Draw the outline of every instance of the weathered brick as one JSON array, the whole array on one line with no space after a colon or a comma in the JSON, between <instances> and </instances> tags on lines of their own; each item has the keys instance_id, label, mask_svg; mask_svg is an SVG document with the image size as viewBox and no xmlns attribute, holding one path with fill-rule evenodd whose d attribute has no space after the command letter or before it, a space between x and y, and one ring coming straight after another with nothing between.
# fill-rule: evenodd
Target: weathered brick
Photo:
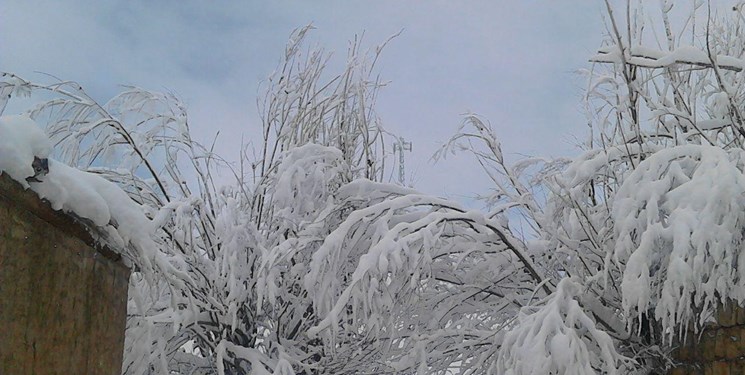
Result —
<instances>
[{"instance_id":1,"label":"weathered brick","mask_svg":"<svg viewBox=\"0 0 745 375\"><path fill-rule=\"evenodd\" d=\"M734 310L736 310L737 322L738 325L745 325L745 308L739 307Z\"/></svg>"},{"instance_id":2,"label":"weathered brick","mask_svg":"<svg viewBox=\"0 0 745 375\"><path fill-rule=\"evenodd\" d=\"M719 360L726 359L727 353L730 349L730 346L733 346L733 342L723 329L717 329L714 333L715 346L714 359Z\"/></svg>"},{"instance_id":3,"label":"weathered brick","mask_svg":"<svg viewBox=\"0 0 745 375\"><path fill-rule=\"evenodd\" d=\"M725 304L718 303L718 310L716 316L718 325L722 327L731 327L737 324L737 306L735 302L731 301Z\"/></svg>"},{"instance_id":4,"label":"weathered brick","mask_svg":"<svg viewBox=\"0 0 745 375\"><path fill-rule=\"evenodd\" d=\"M712 367L712 375L730 375L730 365L728 362L724 361L716 361L718 362L713 362Z\"/></svg>"},{"instance_id":5,"label":"weathered brick","mask_svg":"<svg viewBox=\"0 0 745 375\"><path fill-rule=\"evenodd\" d=\"M696 352L700 354L700 358L696 358L707 362L712 361L716 359L716 343L717 339L716 332L707 331L702 334L700 339L699 346L701 350Z\"/></svg>"},{"instance_id":6,"label":"weathered brick","mask_svg":"<svg viewBox=\"0 0 745 375\"><path fill-rule=\"evenodd\" d=\"M684 362L689 360L690 358L690 351L689 349L690 345L686 343L682 342L679 342L677 348L672 352L672 356L680 361Z\"/></svg>"},{"instance_id":7,"label":"weathered brick","mask_svg":"<svg viewBox=\"0 0 745 375\"><path fill-rule=\"evenodd\" d=\"M739 359L734 361L730 362L730 374L734 375L745 374L745 362L743 359Z\"/></svg>"},{"instance_id":8,"label":"weathered brick","mask_svg":"<svg viewBox=\"0 0 745 375\"><path fill-rule=\"evenodd\" d=\"M738 358L741 354L741 346L740 327L730 327L722 330L723 337L721 339L726 347L725 354L725 359L732 360Z\"/></svg>"},{"instance_id":9,"label":"weathered brick","mask_svg":"<svg viewBox=\"0 0 745 375\"><path fill-rule=\"evenodd\" d=\"M739 337L739 341L737 343L737 349L739 353L740 354L736 357L741 357L745 355L745 327L739 326L734 328L736 330Z\"/></svg>"},{"instance_id":10,"label":"weathered brick","mask_svg":"<svg viewBox=\"0 0 745 375\"><path fill-rule=\"evenodd\" d=\"M716 375L745 375L745 309L732 301L719 306L716 315L716 323L709 323L703 329L703 333L697 333L689 332L685 340L681 339L677 347L672 353L673 358L682 363L678 367L669 371L669 375L707 374Z\"/></svg>"}]
</instances>

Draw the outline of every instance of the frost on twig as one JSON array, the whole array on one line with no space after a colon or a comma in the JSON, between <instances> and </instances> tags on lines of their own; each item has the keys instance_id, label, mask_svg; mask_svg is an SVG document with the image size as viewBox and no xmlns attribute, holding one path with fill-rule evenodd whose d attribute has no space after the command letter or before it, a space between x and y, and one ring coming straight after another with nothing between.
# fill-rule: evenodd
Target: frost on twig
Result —
<instances>
[{"instance_id":1,"label":"frost on twig","mask_svg":"<svg viewBox=\"0 0 745 375\"><path fill-rule=\"evenodd\" d=\"M590 58L590 62L605 63L621 63L620 53L627 53L625 60L629 65L647 68L666 68L676 64L685 64L708 68L712 68L714 65L706 52L699 49L693 46L681 46L674 50L669 52L637 46L632 48L630 53L619 51L618 46L607 46L598 51L598 54ZM745 61L736 57L720 55L715 60L718 67L722 69L738 72L742 71L745 66Z\"/></svg>"}]
</instances>

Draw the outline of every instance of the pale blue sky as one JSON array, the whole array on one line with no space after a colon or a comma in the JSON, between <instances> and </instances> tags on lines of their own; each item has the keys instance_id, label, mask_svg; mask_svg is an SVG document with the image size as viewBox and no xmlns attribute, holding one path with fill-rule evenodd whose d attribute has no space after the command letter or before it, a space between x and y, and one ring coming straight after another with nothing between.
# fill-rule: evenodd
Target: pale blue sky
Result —
<instances>
[{"instance_id":1,"label":"pale blue sky","mask_svg":"<svg viewBox=\"0 0 745 375\"><path fill-rule=\"evenodd\" d=\"M309 41L338 52L337 57L343 60L348 40L365 31L365 46L372 47L403 28L403 33L385 49L378 67L384 80L392 81L379 95L378 113L387 128L414 142L414 152L407 156L407 174L413 173L415 188L461 200L490 186L476 164L465 157L456 157L434 166L429 160L434 150L456 130L463 112L471 111L484 115L499 132L505 153L563 157L577 152L573 145L586 136L586 121L580 110L583 80L575 71L589 66L587 60L600 44L604 28L600 1L356 1L255 1L233 2L179 1L63 1L3 0L0 4L0 71L10 71L30 80L43 80L36 70L81 83L96 98L104 102L116 93L120 84L131 84L149 89L174 91L188 104L192 127L200 140L210 141L215 131L220 130L219 152L228 159L236 159L240 140L257 138L256 94L259 83L275 68L291 30L312 22L316 28Z\"/></svg>"}]
</instances>

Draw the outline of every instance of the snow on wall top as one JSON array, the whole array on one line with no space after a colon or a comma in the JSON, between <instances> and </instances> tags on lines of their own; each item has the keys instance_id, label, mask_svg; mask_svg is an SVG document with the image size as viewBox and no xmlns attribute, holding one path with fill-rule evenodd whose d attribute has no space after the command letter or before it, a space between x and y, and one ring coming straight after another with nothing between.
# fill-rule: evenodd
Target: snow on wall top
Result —
<instances>
[{"instance_id":1,"label":"snow on wall top","mask_svg":"<svg viewBox=\"0 0 745 375\"><path fill-rule=\"evenodd\" d=\"M131 244L144 257L137 257L149 265L156 256L157 248L150 235L157 229L157 225L145 216L141 206L130 199L128 195L115 184L97 175L73 168L55 160L49 160L48 171L45 175L36 175L38 182L26 180L36 174L32 165L35 157L42 159L48 157L52 149L51 142L42 129L29 117L17 115L0 117L0 172L4 172L25 187L37 193L40 198L48 200L53 209L73 213L79 217L89 220L106 234L109 241L120 250Z\"/></svg>"},{"instance_id":2,"label":"snow on wall top","mask_svg":"<svg viewBox=\"0 0 745 375\"><path fill-rule=\"evenodd\" d=\"M48 158L52 148L51 143L43 131L37 126L33 120L25 116L13 115L15 116L0 116L0 171L4 172L27 188L29 187L26 178L34 175L34 170L32 164L35 156L41 158Z\"/></svg>"}]
</instances>

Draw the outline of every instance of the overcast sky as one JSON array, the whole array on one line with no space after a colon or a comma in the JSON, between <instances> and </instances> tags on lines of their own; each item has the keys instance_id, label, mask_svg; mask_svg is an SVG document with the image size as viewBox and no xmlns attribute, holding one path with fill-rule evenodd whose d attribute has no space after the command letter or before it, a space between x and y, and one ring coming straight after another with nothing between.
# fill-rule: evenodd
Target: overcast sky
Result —
<instances>
[{"instance_id":1,"label":"overcast sky","mask_svg":"<svg viewBox=\"0 0 745 375\"><path fill-rule=\"evenodd\" d=\"M258 140L256 98L258 85L277 65L291 30L310 23L316 27L308 40L337 52L338 62L344 58L348 40L364 31L364 45L370 48L403 29L403 33L386 47L378 66L384 80L392 81L380 94L377 111L387 129L413 142L413 152L407 155L407 171L417 189L465 201L476 192L483 192L490 186L476 164L463 155L435 165L428 160L439 145L455 132L464 112L473 111L486 117L499 132L505 153L512 155L561 156L576 154L575 144L586 135L586 120L579 109L584 79L577 74L600 44L604 28L600 1L401 1L397 0L355 1L63 1L0 0L0 71L12 72L31 80L49 80L35 71L78 82L99 101L104 102L116 94L123 83L158 91L175 91L188 105L192 128L199 140L208 141L220 129L219 152L228 159L236 159L241 138Z\"/></svg>"}]
</instances>

